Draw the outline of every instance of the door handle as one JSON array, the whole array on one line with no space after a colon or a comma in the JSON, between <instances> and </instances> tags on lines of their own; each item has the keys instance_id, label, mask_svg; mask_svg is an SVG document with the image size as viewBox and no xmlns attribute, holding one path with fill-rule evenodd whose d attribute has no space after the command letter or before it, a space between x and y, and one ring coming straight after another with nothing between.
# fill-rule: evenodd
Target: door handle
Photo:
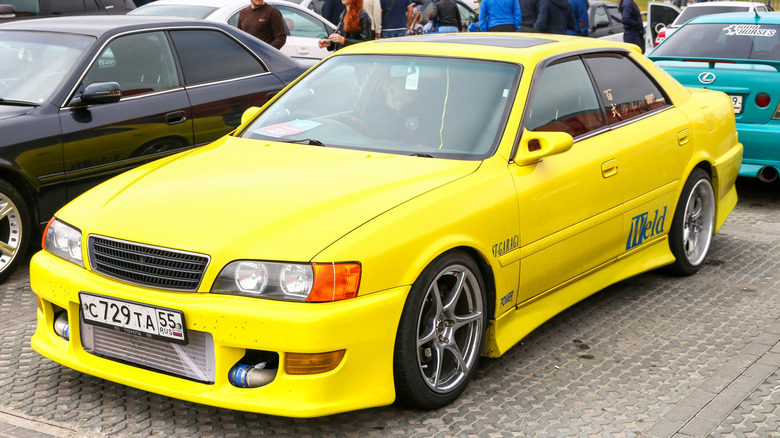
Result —
<instances>
[{"instance_id":1,"label":"door handle","mask_svg":"<svg viewBox=\"0 0 780 438\"><path fill-rule=\"evenodd\" d=\"M618 170L617 161L615 158L603 163L601 167L603 177L608 178L617 174Z\"/></svg>"},{"instance_id":2,"label":"door handle","mask_svg":"<svg viewBox=\"0 0 780 438\"><path fill-rule=\"evenodd\" d=\"M165 118L167 124L171 125L178 124L183 122L187 119L185 111L176 111L166 114Z\"/></svg>"},{"instance_id":3,"label":"door handle","mask_svg":"<svg viewBox=\"0 0 780 438\"><path fill-rule=\"evenodd\" d=\"M298 50L298 54L303 55L307 55L310 53L308 49L304 47L299 47Z\"/></svg>"}]
</instances>

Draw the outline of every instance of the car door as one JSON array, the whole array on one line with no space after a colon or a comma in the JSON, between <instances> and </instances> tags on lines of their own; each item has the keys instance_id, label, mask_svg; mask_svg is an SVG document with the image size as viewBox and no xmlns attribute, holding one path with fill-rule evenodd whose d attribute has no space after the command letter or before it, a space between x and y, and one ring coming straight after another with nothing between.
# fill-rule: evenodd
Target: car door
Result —
<instances>
[{"instance_id":1,"label":"car door","mask_svg":"<svg viewBox=\"0 0 780 438\"><path fill-rule=\"evenodd\" d=\"M331 33L335 32L335 28L327 24L323 21L310 14L282 4L274 4L281 13L284 19L289 32L286 44L294 46L294 52L291 56L295 58L321 59L329 55L327 48L320 48L317 42L321 39L326 39Z\"/></svg>"},{"instance_id":2,"label":"car door","mask_svg":"<svg viewBox=\"0 0 780 438\"><path fill-rule=\"evenodd\" d=\"M649 53L655 45L655 42L659 31L673 23L681 11L678 7L672 4L655 2L652 1L647 3L647 18L645 32L645 53Z\"/></svg>"},{"instance_id":3,"label":"car door","mask_svg":"<svg viewBox=\"0 0 780 438\"><path fill-rule=\"evenodd\" d=\"M616 33L612 26L606 4L596 4L590 8L589 12L590 28L590 32L589 36L596 38L603 37L607 35L611 35ZM620 34L622 35L623 31L621 24Z\"/></svg>"},{"instance_id":4,"label":"car door","mask_svg":"<svg viewBox=\"0 0 780 438\"><path fill-rule=\"evenodd\" d=\"M589 54L583 58L594 77L602 104L607 113L607 121L619 147L621 159L621 170L625 177L624 192L627 211L624 217L623 235L621 239L625 252L657 239L671 226L671 213L676 203L676 192L679 180L691 158L693 143L689 119L671 103L665 93L655 82L628 54Z\"/></svg>"},{"instance_id":5,"label":"car door","mask_svg":"<svg viewBox=\"0 0 780 438\"><path fill-rule=\"evenodd\" d=\"M200 145L213 141L223 136L239 125L242 113L251 106L261 106L272 96L284 87L284 83L268 70L265 64L233 37L219 30L206 28L175 30L169 31L182 69L186 92L191 103L195 145Z\"/></svg>"},{"instance_id":6,"label":"car door","mask_svg":"<svg viewBox=\"0 0 780 438\"><path fill-rule=\"evenodd\" d=\"M576 56L555 62L535 73L528 107L524 115L524 137L535 131L557 131L570 133L576 141L570 150L529 165L510 164L510 172L514 177L520 214L521 275L518 298L518 304L555 287L615 258L620 248L621 218L619 207L623 200L623 175L621 171L619 149L613 135L606 126L605 117L592 82L581 58Z\"/></svg>"},{"instance_id":7,"label":"car door","mask_svg":"<svg viewBox=\"0 0 780 438\"><path fill-rule=\"evenodd\" d=\"M193 145L193 124L188 96L181 84L171 47L163 31L126 34L113 39L104 47L83 76L72 99L59 113L63 134L63 149L68 198L72 199L90 187L111 176L147 161ZM98 82L117 82L123 92L119 102L81 107L77 98L87 85Z\"/></svg>"}]
</instances>

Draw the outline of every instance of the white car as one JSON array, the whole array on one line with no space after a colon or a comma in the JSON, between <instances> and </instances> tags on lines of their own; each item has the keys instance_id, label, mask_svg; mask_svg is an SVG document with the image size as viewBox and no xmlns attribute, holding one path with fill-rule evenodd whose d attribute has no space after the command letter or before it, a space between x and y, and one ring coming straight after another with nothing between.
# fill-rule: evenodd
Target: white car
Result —
<instances>
[{"instance_id":1,"label":"white car","mask_svg":"<svg viewBox=\"0 0 780 438\"><path fill-rule=\"evenodd\" d=\"M299 60L315 60L322 59L330 53L324 48L319 48L317 42L334 32L336 27L325 19L294 3L283 0L266 0L278 9L284 18L287 31L287 41L280 51ZM249 0L157 0L132 11L131 15L172 16L198 18L225 23L237 27L239 11L249 6Z\"/></svg>"}]
</instances>

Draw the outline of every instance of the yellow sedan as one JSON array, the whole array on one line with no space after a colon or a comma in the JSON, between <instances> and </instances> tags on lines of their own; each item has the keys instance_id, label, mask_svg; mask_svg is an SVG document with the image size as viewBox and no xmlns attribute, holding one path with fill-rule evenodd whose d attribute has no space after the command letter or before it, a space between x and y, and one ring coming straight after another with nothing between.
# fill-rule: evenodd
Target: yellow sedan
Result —
<instances>
[{"instance_id":1,"label":"yellow sedan","mask_svg":"<svg viewBox=\"0 0 780 438\"><path fill-rule=\"evenodd\" d=\"M37 352L75 370L149 391L208 405L277 415L311 417L399 402L426 410L450 404L467 388L481 356L498 357L550 317L614 282L661 266L683 276L700 269L711 242L738 200L734 184L742 158L730 99L722 92L687 90L628 45L574 37L525 34L459 34L382 40L344 48L312 69L262 108L248 109L238 130L212 144L132 170L94 188L59 211L45 230L43 249L31 261L31 286L38 298L37 329L31 344Z\"/></svg>"}]
</instances>

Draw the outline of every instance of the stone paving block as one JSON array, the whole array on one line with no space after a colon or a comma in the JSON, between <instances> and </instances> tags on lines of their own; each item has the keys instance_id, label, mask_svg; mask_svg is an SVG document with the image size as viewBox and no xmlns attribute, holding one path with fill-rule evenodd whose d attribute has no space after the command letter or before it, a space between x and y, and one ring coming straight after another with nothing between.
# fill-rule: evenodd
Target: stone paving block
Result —
<instances>
[{"instance_id":1,"label":"stone paving block","mask_svg":"<svg viewBox=\"0 0 780 438\"><path fill-rule=\"evenodd\" d=\"M658 421L642 433L642 436L657 438L668 438L675 434L684 424L684 422L663 419Z\"/></svg>"},{"instance_id":2,"label":"stone paving block","mask_svg":"<svg viewBox=\"0 0 780 438\"><path fill-rule=\"evenodd\" d=\"M680 402L681 405L685 405L694 407L699 408L703 407L715 397L715 393L703 391L698 389L693 391Z\"/></svg>"},{"instance_id":3,"label":"stone paving block","mask_svg":"<svg viewBox=\"0 0 780 438\"><path fill-rule=\"evenodd\" d=\"M773 346L780 341L780 334L776 333L766 333L762 333L753 341L760 344L764 344L769 346Z\"/></svg>"},{"instance_id":4,"label":"stone paving block","mask_svg":"<svg viewBox=\"0 0 780 438\"><path fill-rule=\"evenodd\" d=\"M737 389L729 387L725 389L719 393L713 398L712 402L731 406L732 409L744 400L750 393L750 391Z\"/></svg>"},{"instance_id":5,"label":"stone paving block","mask_svg":"<svg viewBox=\"0 0 780 438\"><path fill-rule=\"evenodd\" d=\"M761 358L756 361L756 363L761 364L777 367L780 367L780 353L766 352Z\"/></svg>"},{"instance_id":6,"label":"stone paving block","mask_svg":"<svg viewBox=\"0 0 780 438\"><path fill-rule=\"evenodd\" d=\"M694 418L701 418L718 421L718 423L724 418L728 416L734 409L738 403L732 404L726 404L713 401L704 406L701 411L696 414Z\"/></svg>"},{"instance_id":7,"label":"stone paving block","mask_svg":"<svg viewBox=\"0 0 780 438\"><path fill-rule=\"evenodd\" d=\"M681 404L678 404L663 416L664 419L673 421L677 421L686 422L699 412L700 408Z\"/></svg>"},{"instance_id":8,"label":"stone paving block","mask_svg":"<svg viewBox=\"0 0 780 438\"><path fill-rule=\"evenodd\" d=\"M698 437L705 437L714 428L719 424L720 420L714 420L696 416L680 430L680 433Z\"/></svg>"},{"instance_id":9,"label":"stone paving block","mask_svg":"<svg viewBox=\"0 0 780 438\"><path fill-rule=\"evenodd\" d=\"M769 350L769 346L770 345L756 342L751 342L740 352L751 355L760 356L767 352Z\"/></svg>"},{"instance_id":10,"label":"stone paving block","mask_svg":"<svg viewBox=\"0 0 780 438\"><path fill-rule=\"evenodd\" d=\"M736 355L730 358L727 362L728 365L732 365L743 369L748 367L757 361L761 356L741 352Z\"/></svg>"},{"instance_id":11,"label":"stone paving block","mask_svg":"<svg viewBox=\"0 0 780 438\"><path fill-rule=\"evenodd\" d=\"M777 367L769 365L761 364L756 363L745 370L744 375L765 378L777 369Z\"/></svg>"}]
</instances>

